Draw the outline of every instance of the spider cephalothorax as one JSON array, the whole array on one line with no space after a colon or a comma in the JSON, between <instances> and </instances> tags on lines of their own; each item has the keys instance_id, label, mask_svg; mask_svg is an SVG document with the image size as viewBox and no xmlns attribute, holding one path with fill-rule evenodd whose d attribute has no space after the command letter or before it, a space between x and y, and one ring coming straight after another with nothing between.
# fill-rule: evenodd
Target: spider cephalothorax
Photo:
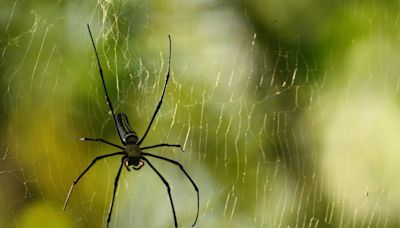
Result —
<instances>
[{"instance_id":1,"label":"spider cephalothorax","mask_svg":"<svg viewBox=\"0 0 400 228\"><path fill-rule=\"evenodd\" d=\"M174 160L156 155L148 153L142 151L149 149L161 147L176 147L182 149L182 147L178 144L172 144L164 143L143 147L139 147L146 137L157 114L161 106L170 74L171 48L171 38L169 37L170 46L169 51L168 66L163 91L156 109L144 134L139 141L136 132L131 127L125 113L121 113L115 115L112 104L107 92L102 69L99 58L91 32L89 25L87 25L89 33L95 53L98 67L104 89L106 100L114 120L118 135L123 146L115 144L103 139L97 138L81 138L82 141L95 141L107 144L119 149L121 151L96 157L91 163L73 182L68 194L63 208L65 209L74 187L83 176L97 161L111 156L122 155L122 159L115 178L113 195L107 220L107 228L111 219L111 218L116 192L123 165L130 171L130 167L136 170L138 170L143 167L146 162L155 173L156 173L166 186L172 209L175 227L178 227L175 210L170 191L170 187L167 181L145 156L160 159L178 166L192 184L197 194L197 211L195 220L193 226L196 224L199 212L199 189L180 163Z\"/></svg>"}]
</instances>

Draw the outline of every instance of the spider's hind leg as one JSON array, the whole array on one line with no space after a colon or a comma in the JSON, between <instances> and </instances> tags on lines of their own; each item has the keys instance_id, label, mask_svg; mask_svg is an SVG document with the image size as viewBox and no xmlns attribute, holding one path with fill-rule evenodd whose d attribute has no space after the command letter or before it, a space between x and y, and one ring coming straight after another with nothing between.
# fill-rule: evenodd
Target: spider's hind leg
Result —
<instances>
[{"instance_id":1,"label":"spider's hind leg","mask_svg":"<svg viewBox=\"0 0 400 228\"><path fill-rule=\"evenodd\" d=\"M63 208L64 211L69 201L69 199L72 193L74 188L78 183L79 181L90 168L99 160L109 157L118 155L122 155L126 153L122 152L115 152L117 153L105 154L107 155L98 156L94 159L92 161L88 167L74 180L72 185L71 186L69 191L65 202Z\"/></svg>"},{"instance_id":2,"label":"spider's hind leg","mask_svg":"<svg viewBox=\"0 0 400 228\"><path fill-rule=\"evenodd\" d=\"M197 222L197 221L199 214L199 206L200 202L199 195L199 189L193 180L180 163L174 160L160 156L148 153L143 152L142 154L145 156L148 156L160 159L166 161L175 165L179 167L180 169L189 180L193 186L196 192L197 196L197 211L195 220L192 226L194 226ZM147 159L146 161L148 162Z\"/></svg>"},{"instance_id":3,"label":"spider's hind leg","mask_svg":"<svg viewBox=\"0 0 400 228\"><path fill-rule=\"evenodd\" d=\"M167 191L170 201L173 213L175 227L177 228L178 226L176 215L176 214L172 198L170 185L169 184L166 180L161 174L147 159L143 157L142 159L147 162L147 163L152 169L152 170L156 172L156 173L163 182L167 189Z\"/></svg>"},{"instance_id":4,"label":"spider's hind leg","mask_svg":"<svg viewBox=\"0 0 400 228\"><path fill-rule=\"evenodd\" d=\"M122 160L116 176L115 179L114 183L114 187L112 199L109 212L108 214L107 223L107 227L109 227L109 225L111 218L113 208L115 199L115 197L118 185L120 176L122 170L123 164L124 157L123 160Z\"/></svg>"}]
</instances>

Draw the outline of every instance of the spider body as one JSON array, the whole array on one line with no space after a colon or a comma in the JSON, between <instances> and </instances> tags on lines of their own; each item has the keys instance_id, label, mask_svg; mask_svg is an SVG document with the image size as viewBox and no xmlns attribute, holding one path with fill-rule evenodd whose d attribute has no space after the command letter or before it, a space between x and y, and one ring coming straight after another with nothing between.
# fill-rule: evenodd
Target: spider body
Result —
<instances>
[{"instance_id":1,"label":"spider body","mask_svg":"<svg viewBox=\"0 0 400 228\"><path fill-rule=\"evenodd\" d=\"M129 167L131 166L133 169L138 170L145 165L142 159L142 152L138 144L138 138L136 133L131 127L129 123L128 118L125 113L119 113L116 117L116 124L118 133L121 138L121 140L125 147L123 151L126 154L123 158L123 163L128 171L130 171Z\"/></svg>"},{"instance_id":2,"label":"spider body","mask_svg":"<svg viewBox=\"0 0 400 228\"><path fill-rule=\"evenodd\" d=\"M117 172L114 183L114 188L110 208L107 219L107 228L110 222L115 198L120 176L122 169L124 165L129 172L131 167L135 170L141 169L146 162L152 170L156 173L166 187L173 214L175 228L178 227L176 215L171 193L171 189L168 182L146 157L151 157L165 161L175 165L182 171L192 184L197 194L197 211L195 220L192 226L196 224L199 212L199 189L195 183L180 163L174 160L142 151L154 148L167 147L172 147L179 148L183 151L181 146L178 144L174 144L162 143L150 146L141 147L141 143L144 141L159 110L161 106L170 74L171 48L171 39L168 35L170 43L168 65L163 91L156 109L144 134L140 140L139 139L135 131L130 126L127 115L124 113L119 113L115 115L111 101L108 95L103 73L93 37L92 36L89 25L87 25L89 33L95 53L98 67L101 78L106 100L114 120L115 126L121 142L123 146L118 145L100 138L81 138L82 141L93 141L100 142L119 149L118 152L97 156L89 165L73 182L67 196L63 209L65 209L72 192L75 186L88 170L99 160L113 156L122 155L121 163Z\"/></svg>"}]
</instances>

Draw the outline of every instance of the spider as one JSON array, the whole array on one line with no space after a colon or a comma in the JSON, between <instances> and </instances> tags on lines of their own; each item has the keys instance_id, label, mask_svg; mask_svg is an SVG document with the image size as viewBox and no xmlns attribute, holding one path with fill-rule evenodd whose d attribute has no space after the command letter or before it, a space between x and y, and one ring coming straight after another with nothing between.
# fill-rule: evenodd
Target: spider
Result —
<instances>
[{"instance_id":1,"label":"spider","mask_svg":"<svg viewBox=\"0 0 400 228\"><path fill-rule=\"evenodd\" d=\"M118 145L100 138L81 138L82 141L93 141L103 143L112 146L121 150L113 153L97 156L77 178L73 181L64 204L63 209L64 211L73 190L79 181L94 164L101 159L108 158L113 156L122 155L121 163L117 172L114 183L113 193L107 220L107 228L110 222L117 188L123 166L125 166L128 171L130 171L130 167L136 170L140 169L147 163L150 167L158 176L166 187L172 209L175 227L178 227L175 209L172 198L170 185L157 169L152 164L146 157L150 157L166 161L179 167L180 169L189 180L195 189L197 196L197 211L195 220L192 226L196 225L199 213L199 189L195 183L180 163L174 160L149 153L143 152L145 150L162 147L174 147L179 148L183 151L182 147L178 144L172 144L164 143L143 147L140 146L145 139L160 108L163 100L170 75L171 51L171 38L168 34L169 42L169 53L167 70L162 94L148 126L142 138L139 141L137 134L130 126L126 113L120 113L115 115L113 107L106 88L104 77L98 54L89 24L86 25L90 36L92 45L95 53L99 72L104 90L106 101L112 114L117 132L123 146Z\"/></svg>"}]
</instances>

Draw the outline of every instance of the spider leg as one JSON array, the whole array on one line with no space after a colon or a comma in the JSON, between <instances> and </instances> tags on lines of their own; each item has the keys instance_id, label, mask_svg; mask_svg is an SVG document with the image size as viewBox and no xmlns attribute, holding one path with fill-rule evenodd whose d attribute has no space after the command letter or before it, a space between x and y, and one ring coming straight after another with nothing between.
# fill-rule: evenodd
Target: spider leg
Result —
<instances>
[{"instance_id":1,"label":"spider leg","mask_svg":"<svg viewBox=\"0 0 400 228\"><path fill-rule=\"evenodd\" d=\"M126 153L122 152L115 152L117 153L113 153L100 156L97 156L83 172L79 175L77 179L74 180L72 185L71 186L69 191L65 202L63 208L64 211L66 207L72 192L75 186L78 182L89 169L99 160L109 157L117 155L122 155Z\"/></svg>"},{"instance_id":2,"label":"spider leg","mask_svg":"<svg viewBox=\"0 0 400 228\"><path fill-rule=\"evenodd\" d=\"M91 39L92 45L94 49L96 57L98 68L101 77L103 88L104 88L105 96L107 104L108 105L113 117L116 129L118 128L117 123L117 122L112 104L108 94L107 89L105 83L103 72L100 62L97 50L95 44L90 28L89 24L87 24L87 26L89 33ZM117 131L117 132L122 143L122 138L118 130Z\"/></svg>"},{"instance_id":3,"label":"spider leg","mask_svg":"<svg viewBox=\"0 0 400 228\"><path fill-rule=\"evenodd\" d=\"M118 145L110 142L103 139L97 138L89 138L86 137L78 139L81 141L95 141L104 143L117 148L124 150L124 147Z\"/></svg>"},{"instance_id":4,"label":"spider leg","mask_svg":"<svg viewBox=\"0 0 400 228\"><path fill-rule=\"evenodd\" d=\"M146 158L142 157L142 159L148 163L148 164L156 173L163 182L167 189L168 194L170 201L173 213L175 227L177 228L178 226L175 210L172 198L170 186L168 182L166 180L160 173Z\"/></svg>"},{"instance_id":5,"label":"spider leg","mask_svg":"<svg viewBox=\"0 0 400 228\"><path fill-rule=\"evenodd\" d=\"M177 144L173 144L161 143L163 144L158 144L150 146L148 146L140 148L141 150L145 150L159 147L176 147L181 149L182 151L183 152L184 152L183 147L182 149L181 145Z\"/></svg>"},{"instance_id":6,"label":"spider leg","mask_svg":"<svg viewBox=\"0 0 400 228\"><path fill-rule=\"evenodd\" d=\"M180 163L174 160L163 157L156 155L155 155L148 153L143 152L141 153L145 156L148 156L160 159L171 163L178 166L185 175L189 180L192 184L197 194L197 211L195 220L192 226L194 226L196 223L198 218L199 212L199 190L197 186L193 180L186 171ZM146 160L148 163L147 159Z\"/></svg>"},{"instance_id":7,"label":"spider leg","mask_svg":"<svg viewBox=\"0 0 400 228\"><path fill-rule=\"evenodd\" d=\"M139 141L137 144L140 145L146 137L157 114L162 104L166 89L170 75L171 54L171 39L170 35L168 35L169 41L169 53L167 71L165 81L162 94L160 98L159 102L147 128L143 136Z\"/></svg>"},{"instance_id":8,"label":"spider leg","mask_svg":"<svg viewBox=\"0 0 400 228\"><path fill-rule=\"evenodd\" d=\"M115 178L114 185L113 195L111 203L110 208L108 215L107 222L107 226L108 228L111 218L112 212L115 199L115 197L117 189L120 176L122 169L122 168L124 164L122 161L121 164L118 170L117 174Z\"/></svg>"}]
</instances>

